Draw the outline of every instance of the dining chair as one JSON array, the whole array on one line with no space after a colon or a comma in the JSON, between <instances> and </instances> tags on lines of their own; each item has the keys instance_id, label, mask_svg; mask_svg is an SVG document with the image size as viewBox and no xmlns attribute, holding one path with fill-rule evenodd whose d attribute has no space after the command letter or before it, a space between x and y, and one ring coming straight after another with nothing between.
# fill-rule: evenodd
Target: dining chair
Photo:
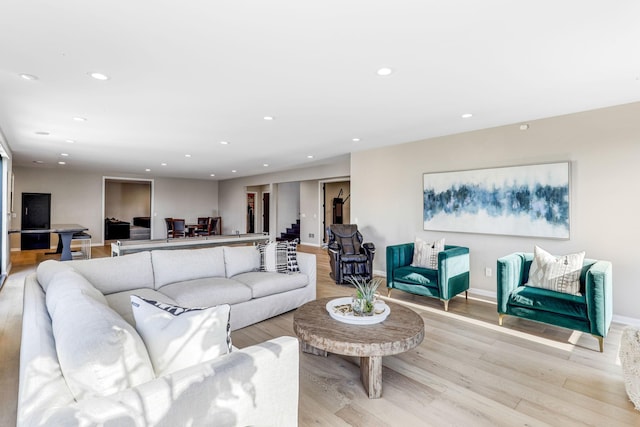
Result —
<instances>
[{"instance_id":1,"label":"dining chair","mask_svg":"<svg viewBox=\"0 0 640 427\"><path fill-rule=\"evenodd\" d=\"M167 233L167 238L173 238L173 218L172 218L166 217L168 218L164 218L166 223Z\"/></svg>"},{"instance_id":2,"label":"dining chair","mask_svg":"<svg viewBox=\"0 0 640 427\"><path fill-rule=\"evenodd\" d=\"M211 217L198 217L197 226L196 231L195 229L195 234L199 236L207 236L211 234Z\"/></svg>"},{"instance_id":3,"label":"dining chair","mask_svg":"<svg viewBox=\"0 0 640 427\"><path fill-rule=\"evenodd\" d=\"M185 226L185 220L183 219L173 219L173 236L174 238L181 237L186 237Z\"/></svg>"}]
</instances>

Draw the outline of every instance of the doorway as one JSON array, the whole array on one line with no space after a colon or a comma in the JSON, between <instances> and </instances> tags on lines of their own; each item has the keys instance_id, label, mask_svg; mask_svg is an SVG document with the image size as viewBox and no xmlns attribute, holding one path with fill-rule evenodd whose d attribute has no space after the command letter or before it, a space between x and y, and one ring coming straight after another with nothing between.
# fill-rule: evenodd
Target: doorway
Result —
<instances>
[{"instance_id":1,"label":"doorway","mask_svg":"<svg viewBox=\"0 0 640 427\"><path fill-rule=\"evenodd\" d=\"M263 230L264 233L269 233L269 229L270 215L269 216L270 208L269 210L270 204L270 192L264 192L262 196L262 214L263 222L262 220Z\"/></svg>"},{"instance_id":2,"label":"doorway","mask_svg":"<svg viewBox=\"0 0 640 427\"><path fill-rule=\"evenodd\" d=\"M255 233L256 223L255 225L256 211L256 204L257 192L247 192L247 221L246 233Z\"/></svg>"},{"instance_id":3,"label":"doorway","mask_svg":"<svg viewBox=\"0 0 640 427\"><path fill-rule=\"evenodd\" d=\"M102 226L105 227L102 235L105 236L106 228L105 224L107 219L121 221L125 223L129 223L130 227L146 228L145 236L148 240L152 235L153 227L152 215L153 209L153 179L138 179L115 177L103 177L103 217L105 221Z\"/></svg>"},{"instance_id":4,"label":"doorway","mask_svg":"<svg viewBox=\"0 0 640 427\"><path fill-rule=\"evenodd\" d=\"M328 182L323 183L323 219L324 243L328 240L326 232L327 228L333 224L348 224L351 222L350 213L350 181L342 181Z\"/></svg>"},{"instance_id":5,"label":"doorway","mask_svg":"<svg viewBox=\"0 0 640 427\"><path fill-rule=\"evenodd\" d=\"M51 193L22 193L22 203L21 226L22 230L50 229L51 205ZM50 249L50 231L41 233L21 233L21 250L42 249Z\"/></svg>"}]
</instances>

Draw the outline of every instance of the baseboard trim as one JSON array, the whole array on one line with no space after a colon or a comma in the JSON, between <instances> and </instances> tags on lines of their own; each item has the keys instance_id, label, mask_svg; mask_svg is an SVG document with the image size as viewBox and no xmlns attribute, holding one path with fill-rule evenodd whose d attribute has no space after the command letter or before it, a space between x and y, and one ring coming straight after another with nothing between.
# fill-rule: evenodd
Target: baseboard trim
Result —
<instances>
[{"instance_id":1,"label":"baseboard trim","mask_svg":"<svg viewBox=\"0 0 640 427\"><path fill-rule=\"evenodd\" d=\"M483 289L473 288L469 288L469 294L476 297L480 299L487 300L494 303L496 302L497 298L496 292ZM618 323L633 326L640 327L640 318L636 318L618 315L612 315L612 321ZM379 276L386 277L386 271L374 270L374 275Z\"/></svg>"}]
</instances>

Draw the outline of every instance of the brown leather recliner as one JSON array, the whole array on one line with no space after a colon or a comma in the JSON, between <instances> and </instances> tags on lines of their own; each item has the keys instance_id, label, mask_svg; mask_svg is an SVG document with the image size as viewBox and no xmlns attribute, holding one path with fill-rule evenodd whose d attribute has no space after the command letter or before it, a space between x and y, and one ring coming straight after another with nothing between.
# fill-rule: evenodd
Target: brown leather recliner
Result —
<instances>
[{"instance_id":1,"label":"brown leather recliner","mask_svg":"<svg viewBox=\"0 0 640 427\"><path fill-rule=\"evenodd\" d=\"M370 280L372 277L372 264L375 253L375 245L372 243L363 243L363 236L358 230L356 224L334 224L327 227L327 232L329 241L328 245L328 249L331 271L330 276L338 285L347 282L347 278L353 276Z\"/></svg>"}]
</instances>

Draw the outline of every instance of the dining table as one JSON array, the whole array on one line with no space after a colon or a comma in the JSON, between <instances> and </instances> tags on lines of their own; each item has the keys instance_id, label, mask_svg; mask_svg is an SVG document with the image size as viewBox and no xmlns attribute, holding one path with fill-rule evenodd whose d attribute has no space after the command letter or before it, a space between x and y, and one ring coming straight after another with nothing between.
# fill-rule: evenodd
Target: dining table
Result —
<instances>
[{"instance_id":1,"label":"dining table","mask_svg":"<svg viewBox=\"0 0 640 427\"><path fill-rule=\"evenodd\" d=\"M26 229L19 229L9 230L9 233L19 233L23 234L36 233L56 233L59 237L56 251L50 253L60 254L60 261L72 260L71 246L71 242L74 234L86 231L89 228L78 224L51 224L50 228Z\"/></svg>"}]
</instances>

